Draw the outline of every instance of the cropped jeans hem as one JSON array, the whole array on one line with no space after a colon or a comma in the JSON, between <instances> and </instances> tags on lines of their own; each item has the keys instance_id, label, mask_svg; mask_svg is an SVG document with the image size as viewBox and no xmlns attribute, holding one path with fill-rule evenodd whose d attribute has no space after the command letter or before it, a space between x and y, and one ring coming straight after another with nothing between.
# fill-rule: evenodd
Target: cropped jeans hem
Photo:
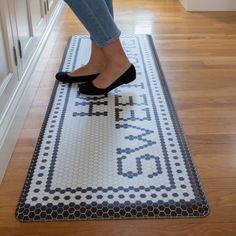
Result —
<instances>
[{"instance_id":1,"label":"cropped jeans hem","mask_svg":"<svg viewBox=\"0 0 236 236\"><path fill-rule=\"evenodd\" d=\"M88 31L90 34L90 38L95 41L98 47L103 47L119 38L121 32L114 21L113 8L112 0L65 0L65 1Z\"/></svg>"},{"instance_id":2,"label":"cropped jeans hem","mask_svg":"<svg viewBox=\"0 0 236 236\"><path fill-rule=\"evenodd\" d=\"M105 41L105 40L100 42L96 42L96 45L99 47L103 47L114 42L114 41L118 40L121 34L121 31L118 31L114 36L110 38Z\"/></svg>"}]
</instances>

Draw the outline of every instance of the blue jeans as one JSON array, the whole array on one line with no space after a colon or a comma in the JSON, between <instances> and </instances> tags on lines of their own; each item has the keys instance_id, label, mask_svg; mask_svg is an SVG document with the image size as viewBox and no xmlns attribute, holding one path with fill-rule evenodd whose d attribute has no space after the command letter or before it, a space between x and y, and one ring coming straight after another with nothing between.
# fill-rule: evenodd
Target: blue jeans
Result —
<instances>
[{"instance_id":1,"label":"blue jeans","mask_svg":"<svg viewBox=\"0 0 236 236\"><path fill-rule=\"evenodd\" d=\"M98 47L102 47L118 39L121 33L114 21L113 16L113 7L112 0L64 0L69 6L85 27L90 34L91 39L95 41Z\"/></svg>"}]
</instances>

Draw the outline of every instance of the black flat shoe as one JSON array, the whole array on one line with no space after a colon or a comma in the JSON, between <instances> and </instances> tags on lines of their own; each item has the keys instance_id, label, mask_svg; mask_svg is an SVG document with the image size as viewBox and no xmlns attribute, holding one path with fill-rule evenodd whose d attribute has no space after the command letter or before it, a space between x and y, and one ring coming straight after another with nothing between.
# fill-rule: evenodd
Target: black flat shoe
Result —
<instances>
[{"instance_id":1,"label":"black flat shoe","mask_svg":"<svg viewBox=\"0 0 236 236\"><path fill-rule=\"evenodd\" d=\"M99 75L98 73L96 74L87 75L83 76L70 76L69 77L68 72L58 72L55 76L57 80L62 82L65 83L70 83L85 82L89 82L93 80Z\"/></svg>"},{"instance_id":2,"label":"black flat shoe","mask_svg":"<svg viewBox=\"0 0 236 236\"><path fill-rule=\"evenodd\" d=\"M80 94L81 93L89 95L97 95L106 94L117 87L123 84L126 84L132 82L136 77L136 72L135 68L133 64L131 64L131 66L115 81L112 84L106 88L97 88L97 87L93 85L92 81L79 85Z\"/></svg>"}]
</instances>

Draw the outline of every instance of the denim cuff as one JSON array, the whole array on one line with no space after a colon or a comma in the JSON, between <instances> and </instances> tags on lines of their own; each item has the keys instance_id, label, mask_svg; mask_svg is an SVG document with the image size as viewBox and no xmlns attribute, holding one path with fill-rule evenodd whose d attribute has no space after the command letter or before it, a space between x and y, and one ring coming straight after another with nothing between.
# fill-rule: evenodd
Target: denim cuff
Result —
<instances>
[{"instance_id":1,"label":"denim cuff","mask_svg":"<svg viewBox=\"0 0 236 236\"><path fill-rule=\"evenodd\" d=\"M99 47L103 47L113 42L119 38L121 34L121 31L117 31L117 33L112 37L110 39L99 42L96 42L97 46Z\"/></svg>"}]
</instances>

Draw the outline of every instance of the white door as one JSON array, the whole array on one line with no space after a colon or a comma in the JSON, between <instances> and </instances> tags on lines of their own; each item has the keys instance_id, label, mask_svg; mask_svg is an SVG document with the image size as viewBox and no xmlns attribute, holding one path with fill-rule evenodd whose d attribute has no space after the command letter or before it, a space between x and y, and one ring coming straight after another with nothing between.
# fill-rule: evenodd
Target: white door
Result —
<instances>
[{"instance_id":1,"label":"white door","mask_svg":"<svg viewBox=\"0 0 236 236\"><path fill-rule=\"evenodd\" d=\"M17 58L17 54L16 49L13 42L13 36L11 30L10 19L9 15L8 8L5 3L1 3L0 14L0 120L6 109L9 100L13 94L14 90L18 83L18 77L17 66L20 58Z\"/></svg>"},{"instance_id":2,"label":"white door","mask_svg":"<svg viewBox=\"0 0 236 236\"><path fill-rule=\"evenodd\" d=\"M28 0L14 0L11 2L10 0L9 2L11 13L13 31L16 31L17 45L21 60L21 68L22 74L25 69L28 62L32 54L36 41L33 34L32 22L31 21L30 8Z\"/></svg>"},{"instance_id":3,"label":"white door","mask_svg":"<svg viewBox=\"0 0 236 236\"><path fill-rule=\"evenodd\" d=\"M46 27L46 23L47 25L45 14L46 14L45 10L44 6L45 7L42 0L29 0L30 16L32 24L33 36L36 37L40 37Z\"/></svg>"},{"instance_id":4,"label":"white door","mask_svg":"<svg viewBox=\"0 0 236 236\"><path fill-rule=\"evenodd\" d=\"M48 17L50 17L51 13L52 13L58 1L59 0L45 0L45 2L47 10Z\"/></svg>"}]
</instances>

